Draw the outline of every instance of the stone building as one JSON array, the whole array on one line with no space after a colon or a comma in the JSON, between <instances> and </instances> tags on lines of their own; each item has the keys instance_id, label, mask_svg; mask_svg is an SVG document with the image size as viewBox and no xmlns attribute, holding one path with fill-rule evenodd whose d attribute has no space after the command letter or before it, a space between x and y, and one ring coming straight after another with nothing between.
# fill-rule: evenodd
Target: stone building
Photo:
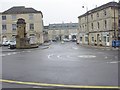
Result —
<instances>
[{"instance_id":1,"label":"stone building","mask_svg":"<svg viewBox=\"0 0 120 90\"><path fill-rule=\"evenodd\" d=\"M78 28L78 23L61 23L57 24L49 24L48 29L48 36L49 40L57 40L70 39L68 40L76 39L77 32Z\"/></svg>"},{"instance_id":2,"label":"stone building","mask_svg":"<svg viewBox=\"0 0 120 90\"><path fill-rule=\"evenodd\" d=\"M17 33L16 30L17 26L16 28L16 23L19 18L21 18L25 19L26 23L26 27L27 35L32 40L38 43L43 43L43 15L41 11L38 11L32 8L26 8L23 6L19 6L17 7L13 7L5 11L0 14L0 24L1 22L0 27L2 32L0 34L2 38L2 41L6 40L10 40L15 39Z\"/></svg>"},{"instance_id":3,"label":"stone building","mask_svg":"<svg viewBox=\"0 0 120 90\"><path fill-rule=\"evenodd\" d=\"M95 45L110 46L112 45L112 40L116 40L118 37L118 3L116 2L110 2L108 3L103 5L95 8L86 12L86 13L78 17L79 23L79 28L77 38L77 42L81 43L79 44Z\"/></svg>"}]
</instances>

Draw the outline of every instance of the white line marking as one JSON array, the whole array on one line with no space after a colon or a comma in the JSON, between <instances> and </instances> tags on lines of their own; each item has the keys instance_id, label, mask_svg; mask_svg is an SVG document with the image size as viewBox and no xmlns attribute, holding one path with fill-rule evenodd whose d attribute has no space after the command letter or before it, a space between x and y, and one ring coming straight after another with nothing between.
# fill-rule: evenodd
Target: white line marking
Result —
<instances>
[{"instance_id":1,"label":"white line marking","mask_svg":"<svg viewBox=\"0 0 120 90\"><path fill-rule=\"evenodd\" d=\"M71 47L76 50L79 48L75 47Z\"/></svg>"},{"instance_id":2,"label":"white line marking","mask_svg":"<svg viewBox=\"0 0 120 90\"><path fill-rule=\"evenodd\" d=\"M12 54L17 54L17 52L13 52Z\"/></svg>"},{"instance_id":3,"label":"white line marking","mask_svg":"<svg viewBox=\"0 0 120 90\"><path fill-rule=\"evenodd\" d=\"M59 54L57 57L60 58Z\"/></svg>"},{"instance_id":4,"label":"white line marking","mask_svg":"<svg viewBox=\"0 0 120 90\"><path fill-rule=\"evenodd\" d=\"M107 57L106 55L105 59L109 58Z\"/></svg>"},{"instance_id":5,"label":"white line marking","mask_svg":"<svg viewBox=\"0 0 120 90\"><path fill-rule=\"evenodd\" d=\"M53 56L53 54L49 54L48 57L48 59L52 58L50 57Z\"/></svg>"},{"instance_id":6,"label":"white line marking","mask_svg":"<svg viewBox=\"0 0 120 90\"><path fill-rule=\"evenodd\" d=\"M11 55L13 53L7 53L7 55Z\"/></svg>"},{"instance_id":7,"label":"white line marking","mask_svg":"<svg viewBox=\"0 0 120 90\"><path fill-rule=\"evenodd\" d=\"M32 52L30 51L25 51L28 52Z\"/></svg>"},{"instance_id":8,"label":"white line marking","mask_svg":"<svg viewBox=\"0 0 120 90\"><path fill-rule=\"evenodd\" d=\"M112 61L110 62L106 62L110 64L115 64L120 63L120 61Z\"/></svg>"},{"instance_id":9,"label":"white line marking","mask_svg":"<svg viewBox=\"0 0 120 90\"><path fill-rule=\"evenodd\" d=\"M77 57L84 58L95 58L97 56L91 55L81 55Z\"/></svg>"}]
</instances>

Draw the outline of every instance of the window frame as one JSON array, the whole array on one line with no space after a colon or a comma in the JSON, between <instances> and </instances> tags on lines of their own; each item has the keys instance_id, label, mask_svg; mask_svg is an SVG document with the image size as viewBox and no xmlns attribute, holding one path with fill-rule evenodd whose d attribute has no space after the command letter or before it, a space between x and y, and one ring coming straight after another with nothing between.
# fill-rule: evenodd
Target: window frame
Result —
<instances>
[{"instance_id":1,"label":"window frame","mask_svg":"<svg viewBox=\"0 0 120 90\"><path fill-rule=\"evenodd\" d=\"M7 20L7 19L6 15L3 15L2 18L2 20Z\"/></svg>"},{"instance_id":2,"label":"window frame","mask_svg":"<svg viewBox=\"0 0 120 90\"><path fill-rule=\"evenodd\" d=\"M7 29L7 25L6 24L2 24L2 31L6 31Z\"/></svg>"}]
</instances>

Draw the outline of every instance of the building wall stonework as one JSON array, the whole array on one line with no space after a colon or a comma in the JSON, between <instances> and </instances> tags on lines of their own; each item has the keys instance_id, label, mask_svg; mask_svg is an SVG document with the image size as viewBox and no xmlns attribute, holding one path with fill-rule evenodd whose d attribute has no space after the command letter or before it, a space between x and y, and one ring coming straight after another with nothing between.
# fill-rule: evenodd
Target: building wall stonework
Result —
<instances>
[{"instance_id":1,"label":"building wall stonework","mask_svg":"<svg viewBox=\"0 0 120 90\"><path fill-rule=\"evenodd\" d=\"M71 37L74 36L76 37L77 36L78 24L79 23L63 23L65 24L61 23L63 24L53 24L49 25L48 34L48 39L51 40L57 40L55 39L60 40L62 40L66 38L70 40L74 38Z\"/></svg>"},{"instance_id":2,"label":"building wall stonework","mask_svg":"<svg viewBox=\"0 0 120 90\"><path fill-rule=\"evenodd\" d=\"M114 2L112 2L107 4L105 5L107 6L101 6L89 11L85 14L78 17L79 23L78 40L81 44L96 45L108 46L112 46L112 40L116 39L114 37L115 35L117 39L117 34L118 28L117 30L118 24L118 4Z\"/></svg>"},{"instance_id":3,"label":"building wall stonework","mask_svg":"<svg viewBox=\"0 0 120 90\"><path fill-rule=\"evenodd\" d=\"M36 11L36 12L19 13L10 13L12 12L8 13L4 13L4 11L1 16L1 19L4 15L6 18L6 20L1 20L0 22L2 23L1 26L2 28L2 25L6 25L6 29L3 30L3 28L1 29L2 33L2 41L3 41L5 36L6 40L10 40L17 35L17 28L16 23L19 18L21 18L25 19L26 25L27 36L31 38L31 37L35 37L36 39L35 43L36 42L39 43L43 43L43 18L42 13L40 13Z\"/></svg>"}]
</instances>

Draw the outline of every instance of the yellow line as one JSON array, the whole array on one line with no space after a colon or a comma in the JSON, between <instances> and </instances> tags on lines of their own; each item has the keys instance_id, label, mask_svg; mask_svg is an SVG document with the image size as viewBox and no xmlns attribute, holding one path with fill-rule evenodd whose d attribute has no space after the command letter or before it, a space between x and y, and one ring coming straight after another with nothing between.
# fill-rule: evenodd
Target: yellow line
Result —
<instances>
[{"instance_id":1,"label":"yellow line","mask_svg":"<svg viewBox=\"0 0 120 90\"><path fill-rule=\"evenodd\" d=\"M26 82L18 81L10 80L6 80L0 79L0 82L7 83L21 84L26 85L31 85L40 86L44 86L51 87L49 86L55 87L59 87L72 88L98 88L98 89L102 88L107 89L120 89L120 87L118 86L85 86L75 85L71 85L57 84L50 84L44 83L30 82Z\"/></svg>"}]
</instances>

